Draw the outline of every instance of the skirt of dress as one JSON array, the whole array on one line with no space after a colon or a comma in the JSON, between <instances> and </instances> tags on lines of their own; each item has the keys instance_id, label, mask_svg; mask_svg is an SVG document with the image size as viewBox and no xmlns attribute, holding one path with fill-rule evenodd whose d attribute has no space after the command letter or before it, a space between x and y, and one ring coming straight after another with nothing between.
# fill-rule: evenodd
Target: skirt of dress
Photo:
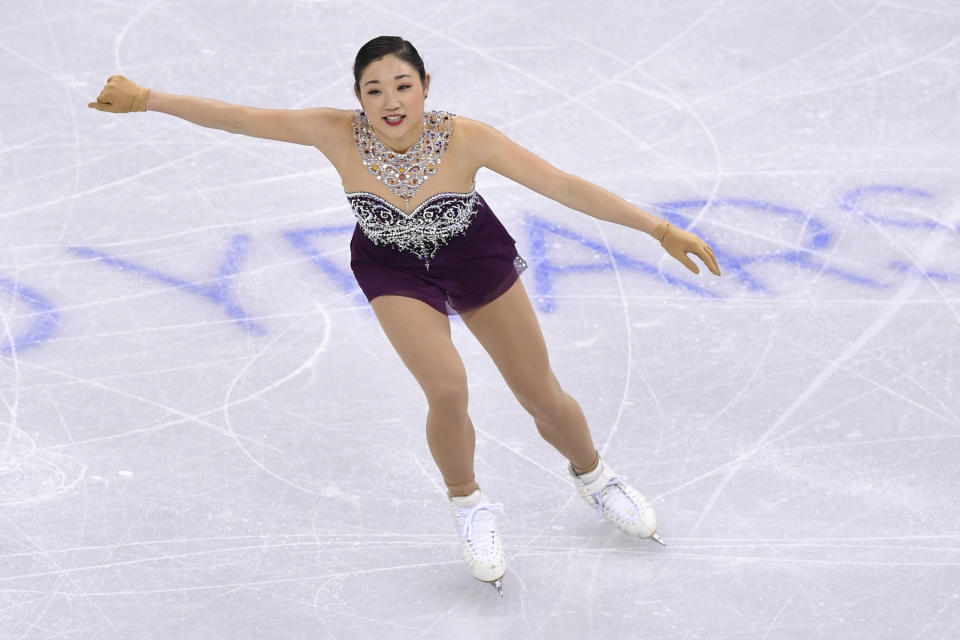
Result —
<instances>
[{"instance_id":1,"label":"skirt of dress","mask_svg":"<svg viewBox=\"0 0 960 640\"><path fill-rule=\"evenodd\" d=\"M351 268L360 287L369 302L380 295L395 295L415 298L448 315L464 313L491 302L509 289L528 265L517 252L514 240L478 193L476 215L463 235L457 236L438 249L427 268L426 263L411 252L399 250L388 245L378 245L369 240L357 224L351 242Z\"/></svg>"}]
</instances>

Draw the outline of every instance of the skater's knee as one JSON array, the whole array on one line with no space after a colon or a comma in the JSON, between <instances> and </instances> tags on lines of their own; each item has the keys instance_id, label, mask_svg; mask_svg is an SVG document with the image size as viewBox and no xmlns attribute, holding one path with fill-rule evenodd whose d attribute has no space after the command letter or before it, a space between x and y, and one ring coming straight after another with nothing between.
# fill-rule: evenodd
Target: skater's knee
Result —
<instances>
[{"instance_id":1,"label":"skater's knee","mask_svg":"<svg viewBox=\"0 0 960 640\"><path fill-rule=\"evenodd\" d=\"M517 395L518 399L523 407L534 419L538 423L550 424L562 420L568 400L568 396L554 379L537 388L531 389Z\"/></svg>"},{"instance_id":2,"label":"skater's knee","mask_svg":"<svg viewBox=\"0 0 960 640\"><path fill-rule=\"evenodd\" d=\"M423 390L431 410L439 410L461 412L465 412L467 408L468 398L467 382L465 376L452 375L443 376L427 382L423 386Z\"/></svg>"}]
</instances>

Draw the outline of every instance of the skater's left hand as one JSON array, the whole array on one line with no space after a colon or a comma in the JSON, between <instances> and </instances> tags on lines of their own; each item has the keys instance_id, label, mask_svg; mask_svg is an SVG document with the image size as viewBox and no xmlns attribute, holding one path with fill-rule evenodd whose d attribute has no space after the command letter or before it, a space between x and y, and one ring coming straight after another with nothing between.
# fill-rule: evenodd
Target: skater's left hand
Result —
<instances>
[{"instance_id":1,"label":"skater's left hand","mask_svg":"<svg viewBox=\"0 0 960 640\"><path fill-rule=\"evenodd\" d=\"M695 234L675 227L668 222L664 221L650 233L658 240L667 252L694 273L699 275L699 268L686 254L693 253L699 257L712 273L720 277L721 274L716 257L711 247Z\"/></svg>"}]
</instances>

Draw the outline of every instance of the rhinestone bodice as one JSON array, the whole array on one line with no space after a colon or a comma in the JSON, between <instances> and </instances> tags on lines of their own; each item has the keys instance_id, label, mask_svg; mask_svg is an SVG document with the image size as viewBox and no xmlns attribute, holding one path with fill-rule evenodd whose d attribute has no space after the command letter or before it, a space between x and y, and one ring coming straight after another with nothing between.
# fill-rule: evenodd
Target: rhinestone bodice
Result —
<instances>
[{"instance_id":1,"label":"rhinestone bodice","mask_svg":"<svg viewBox=\"0 0 960 640\"><path fill-rule=\"evenodd\" d=\"M345 194L362 231L373 243L389 245L399 250L413 253L429 268L429 261L434 258L438 249L446 244L453 238L465 232L476 214L478 196L475 190L469 193L444 192L433 195L418 206L409 214L376 194L365 192L355 192Z\"/></svg>"},{"instance_id":2,"label":"rhinestone bodice","mask_svg":"<svg viewBox=\"0 0 960 640\"><path fill-rule=\"evenodd\" d=\"M408 203L426 180L437 172L451 136L454 114L442 111L433 111L424 113L423 130L419 139L408 151L400 153L386 147L373 130L365 113L361 110L357 110L354 117L353 128L354 139L364 164L370 173Z\"/></svg>"}]
</instances>

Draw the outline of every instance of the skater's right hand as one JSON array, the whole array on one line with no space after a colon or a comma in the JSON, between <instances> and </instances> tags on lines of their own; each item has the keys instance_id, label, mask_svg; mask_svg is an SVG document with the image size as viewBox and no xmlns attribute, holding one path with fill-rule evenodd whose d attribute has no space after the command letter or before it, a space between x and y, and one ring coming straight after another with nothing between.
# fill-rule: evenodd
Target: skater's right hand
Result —
<instances>
[{"instance_id":1,"label":"skater's right hand","mask_svg":"<svg viewBox=\"0 0 960 640\"><path fill-rule=\"evenodd\" d=\"M146 103L151 89L142 87L121 75L115 75L108 78L107 82L96 101L89 103L87 107L113 113L125 113L135 111L146 111Z\"/></svg>"}]
</instances>

